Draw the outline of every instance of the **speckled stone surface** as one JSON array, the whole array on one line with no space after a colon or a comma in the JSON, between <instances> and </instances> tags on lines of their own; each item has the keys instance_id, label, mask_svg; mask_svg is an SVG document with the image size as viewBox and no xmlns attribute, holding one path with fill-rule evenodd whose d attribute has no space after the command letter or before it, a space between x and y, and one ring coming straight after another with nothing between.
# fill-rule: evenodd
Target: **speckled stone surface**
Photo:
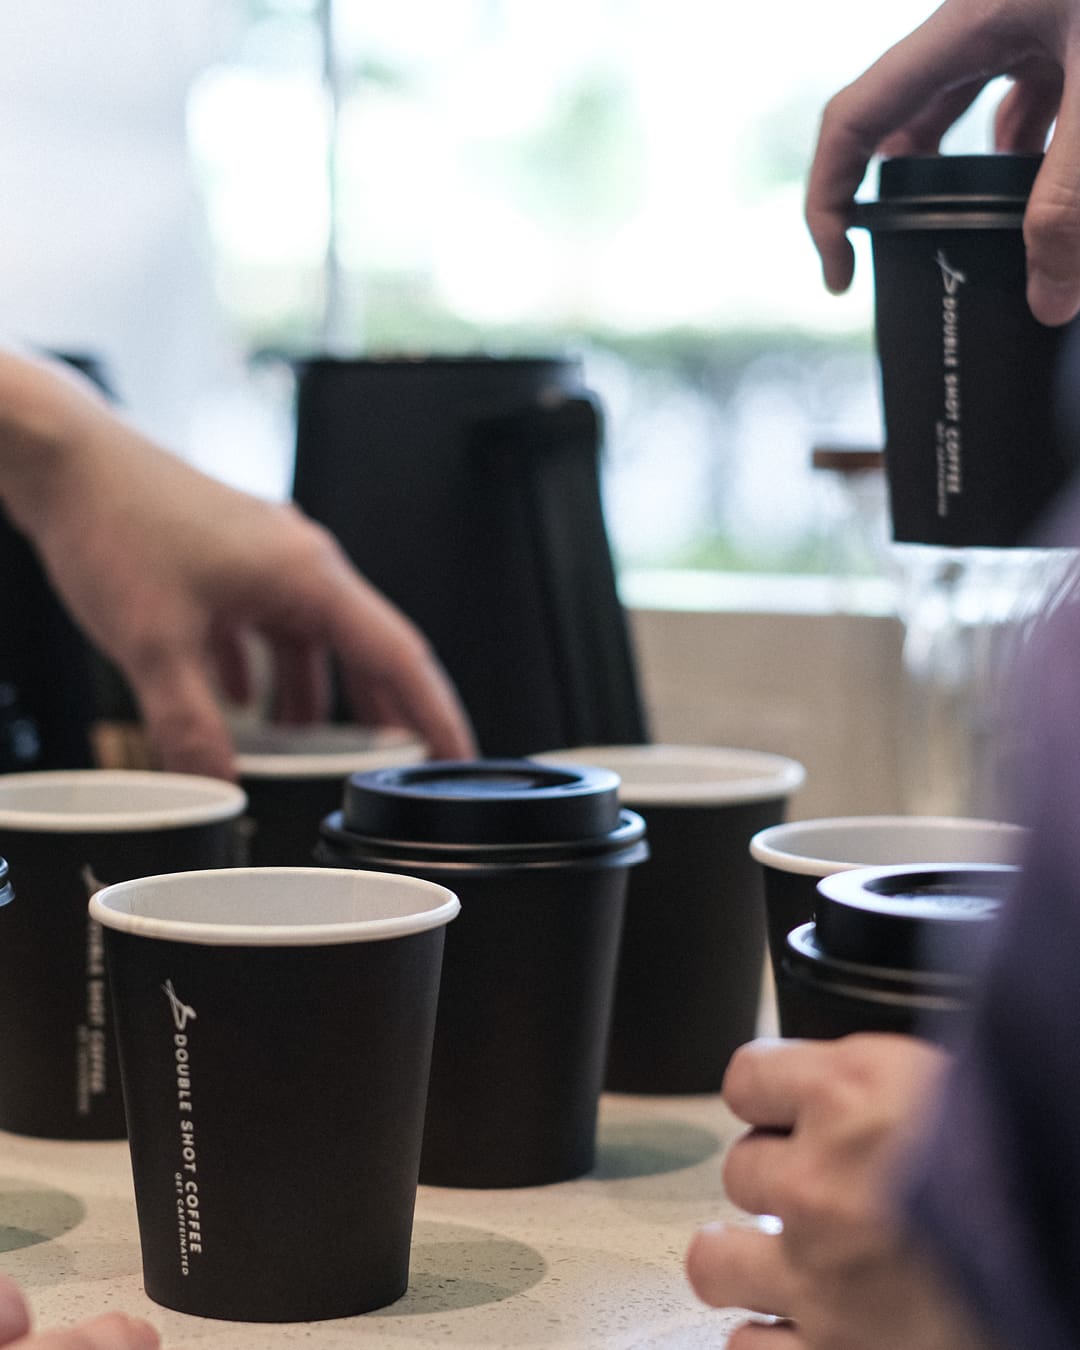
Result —
<instances>
[{"instance_id":1,"label":"speckled stone surface","mask_svg":"<svg viewBox=\"0 0 1080 1350\"><path fill-rule=\"evenodd\" d=\"M40 1326L63 1325L105 1310L120 1309L148 1319L159 1329L168 1350L271 1350L277 1346L309 1345L318 1350L367 1345L402 1350L447 1346L460 1350L555 1350L717 1350L741 1316L699 1305L685 1281L681 1264L688 1239L698 1223L732 1213L722 1194L721 1153L740 1128L717 1097L647 1098L611 1095L602 1101L597 1167L586 1178L553 1186L503 1191L469 1191L422 1187L418 1192L409 1291L398 1303L361 1317L309 1324L254 1325L193 1318L151 1303L142 1290L135 1213L126 1145L44 1142L0 1133L0 1268L24 1286Z\"/></svg>"}]
</instances>

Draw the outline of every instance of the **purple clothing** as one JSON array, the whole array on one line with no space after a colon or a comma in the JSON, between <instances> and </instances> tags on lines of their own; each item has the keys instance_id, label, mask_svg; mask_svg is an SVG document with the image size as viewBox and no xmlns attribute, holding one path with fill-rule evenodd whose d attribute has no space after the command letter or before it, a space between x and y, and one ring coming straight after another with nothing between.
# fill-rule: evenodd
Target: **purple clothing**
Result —
<instances>
[{"instance_id":1,"label":"purple clothing","mask_svg":"<svg viewBox=\"0 0 1080 1350\"><path fill-rule=\"evenodd\" d=\"M1028 755L1018 793L1020 819L1032 826L1016 891L1000 919L967 1041L960 1047L940 1114L912 1181L909 1204L917 1234L935 1254L992 1335L1011 1350L1073 1350L1080 1345L1080 597L1057 609L1032 647L1016 682L1017 707L1028 710ZM1065 519L1067 538L1080 541L1080 513L1073 509Z\"/></svg>"}]
</instances>

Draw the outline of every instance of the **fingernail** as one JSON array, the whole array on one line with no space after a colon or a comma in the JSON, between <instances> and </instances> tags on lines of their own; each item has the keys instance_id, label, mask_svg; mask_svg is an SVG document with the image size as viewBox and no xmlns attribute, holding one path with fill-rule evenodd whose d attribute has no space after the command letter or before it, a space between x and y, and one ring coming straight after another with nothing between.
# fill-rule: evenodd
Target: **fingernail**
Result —
<instances>
[{"instance_id":1,"label":"fingernail","mask_svg":"<svg viewBox=\"0 0 1080 1350\"><path fill-rule=\"evenodd\" d=\"M1037 270L1031 270L1028 275L1027 286L1028 304L1033 314L1041 323L1051 326L1058 326L1068 322L1080 311L1080 282L1076 279L1062 281Z\"/></svg>"}]
</instances>

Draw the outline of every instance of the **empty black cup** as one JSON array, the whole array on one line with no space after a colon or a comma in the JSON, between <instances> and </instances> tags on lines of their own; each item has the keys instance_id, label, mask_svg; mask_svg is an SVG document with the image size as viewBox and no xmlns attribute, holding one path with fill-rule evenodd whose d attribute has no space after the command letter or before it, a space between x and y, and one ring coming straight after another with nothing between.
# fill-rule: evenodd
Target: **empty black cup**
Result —
<instances>
[{"instance_id":1,"label":"empty black cup","mask_svg":"<svg viewBox=\"0 0 1080 1350\"><path fill-rule=\"evenodd\" d=\"M831 875L819 882L816 920L791 930L782 963L789 987L785 1035L826 1039L866 1031L914 1034L946 1042L953 1040L970 1005L973 978L996 915L1019 870L1015 865L985 865L954 867L930 866L856 869Z\"/></svg>"},{"instance_id":2,"label":"empty black cup","mask_svg":"<svg viewBox=\"0 0 1080 1350\"><path fill-rule=\"evenodd\" d=\"M344 782L349 775L391 765L424 760L426 748L410 734L400 729L331 724L288 726L261 724L235 730L238 780L248 799L248 809L241 823L243 862L250 866L265 867L310 865L321 820L340 805Z\"/></svg>"},{"instance_id":3,"label":"empty black cup","mask_svg":"<svg viewBox=\"0 0 1080 1350\"><path fill-rule=\"evenodd\" d=\"M619 807L617 775L608 771L514 759L432 763L386 769L348 779L343 810L325 820L317 856L322 863L405 873L451 886L462 902L461 916L447 934L419 1180L429 1184L465 1187L526 1186L566 1180L589 1171L594 1161L597 1110L603 1079L629 867L647 857L642 818Z\"/></svg>"},{"instance_id":4,"label":"empty black cup","mask_svg":"<svg viewBox=\"0 0 1080 1350\"><path fill-rule=\"evenodd\" d=\"M618 773L620 800L645 818L650 858L635 870L629 883L605 1083L607 1090L646 1094L687 1094L719 1091L733 1049L754 1036L760 1007L765 946L765 917L761 873L747 846L753 834L783 819L789 797L806 777L801 764L778 755L726 747L651 744L636 746L596 746L537 756L547 763L590 763Z\"/></svg>"},{"instance_id":5,"label":"empty black cup","mask_svg":"<svg viewBox=\"0 0 1080 1350\"><path fill-rule=\"evenodd\" d=\"M185 1313L234 1321L300 1322L353 1316L392 1303L406 1291L427 1078L445 928L460 907L453 893L415 878L311 867L223 869L141 877L106 888L90 900L91 913L103 928L120 1053L145 1290L157 1303Z\"/></svg>"},{"instance_id":6,"label":"empty black cup","mask_svg":"<svg viewBox=\"0 0 1080 1350\"><path fill-rule=\"evenodd\" d=\"M878 201L858 204L854 222L869 229L873 240L877 339L886 431L886 463L894 537L897 541L952 546L1012 546L1022 542L1069 477L1076 458L1058 436L1054 416L1054 381L1064 330L1039 324L1028 309L1022 221L1027 198L1041 163L1039 154L893 157L880 165Z\"/></svg>"},{"instance_id":7,"label":"empty black cup","mask_svg":"<svg viewBox=\"0 0 1080 1350\"><path fill-rule=\"evenodd\" d=\"M230 782L191 775L119 770L60 770L0 775L0 846L19 888L14 903L0 907L0 1129L41 1138L90 1140L123 1138L125 1117L106 977L101 929L87 918L87 898L104 884L156 873L227 866L233 859L236 821L246 806L243 792Z\"/></svg>"}]
</instances>

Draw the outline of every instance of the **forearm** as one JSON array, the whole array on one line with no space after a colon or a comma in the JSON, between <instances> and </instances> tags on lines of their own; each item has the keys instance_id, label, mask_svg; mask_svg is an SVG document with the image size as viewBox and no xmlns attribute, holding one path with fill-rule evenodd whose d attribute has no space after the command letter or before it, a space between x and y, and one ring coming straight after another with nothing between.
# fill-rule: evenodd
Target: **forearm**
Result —
<instances>
[{"instance_id":1,"label":"forearm","mask_svg":"<svg viewBox=\"0 0 1080 1350\"><path fill-rule=\"evenodd\" d=\"M51 504L86 447L103 434L112 415L103 397L89 381L61 362L0 349L0 497L13 521L31 535L48 514Z\"/></svg>"}]
</instances>

